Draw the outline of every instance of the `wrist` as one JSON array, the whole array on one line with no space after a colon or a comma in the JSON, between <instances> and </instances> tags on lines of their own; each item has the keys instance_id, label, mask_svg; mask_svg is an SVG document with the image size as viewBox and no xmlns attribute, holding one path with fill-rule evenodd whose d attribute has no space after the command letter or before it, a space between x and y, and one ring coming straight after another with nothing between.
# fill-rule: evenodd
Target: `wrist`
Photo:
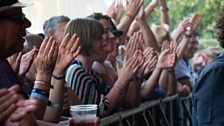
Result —
<instances>
[{"instance_id":1,"label":"wrist","mask_svg":"<svg viewBox=\"0 0 224 126\"><path fill-rule=\"evenodd\" d=\"M50 82L51 78L51 75L41 74L42 73L37 73L36 80L42 80L40 81Z\"/></svg>"},{"instance_id":2,"label":"wrist","mask_svg":"<svg viewBox=\"0 0 224 126\"><path fill-rule=\"evenodd\" d=\"M126 13L126 17L130 18L131 19L135 18L134 17L134 16L128 13Z\"/></svg>"}]
</instances>

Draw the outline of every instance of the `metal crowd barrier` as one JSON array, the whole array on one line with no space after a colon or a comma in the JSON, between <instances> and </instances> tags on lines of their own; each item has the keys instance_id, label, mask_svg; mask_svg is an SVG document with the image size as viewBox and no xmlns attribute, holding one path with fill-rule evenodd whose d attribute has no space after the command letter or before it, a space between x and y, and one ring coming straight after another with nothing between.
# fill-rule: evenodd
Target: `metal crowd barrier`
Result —
<instances>
[{"instance_id":1,"label":"metal crowd barrier","mask_svg":"<svg viewBox=\"0 0 224 126\"><path fill-rule=\"evenodd\" d=\"M192 103L191 102L191 95L187 97L180 97L177 95L172 95L174 96L165 97L167 98L152 101L148 101L143 103L139 106L135 108L119 112L107 117L101 119L101 121L100 126L192 126L191 107Z\"/></svg>"}]
</instances>

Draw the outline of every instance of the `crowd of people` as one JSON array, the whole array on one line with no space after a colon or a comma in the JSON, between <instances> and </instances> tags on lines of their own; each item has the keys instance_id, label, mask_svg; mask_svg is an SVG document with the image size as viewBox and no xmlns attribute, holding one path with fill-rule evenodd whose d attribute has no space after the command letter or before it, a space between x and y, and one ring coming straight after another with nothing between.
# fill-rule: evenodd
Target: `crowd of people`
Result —
<instances>
[{"instance_id":1,"label":"crowd of people","mask_svg":"<svg viewBox=\"0 0 224 126\"><path fill-rule=\"evenodd\" d=\"M200 16L196 11L192 16L181 21L178 27L172 32L169 27L170 22L168 13L169 9L165 0L153 0L144 8L144 0L138 0L126 1L126 6L125 11L121 0L113 0L106 14L95 12L86 17L73 19L63 15L59 16L54 16L44 22L43 27L44 33L34 34L29 32L25 29L31 26L31 22L26 18L22 11L22 8L28 6L16 0L0 0L0 42L2 46L0 48L0 123L5 126L33 126L37 125L44 126L58 125L61 116L70 116L69 109L71 105L86 104L97 104L98 108L97 117L94 124L99 125L99 119L110 115L120 111L136 107L143 102L161 98L168 96L177 94L184 97L192 94L193 102L193 109L194 125L220 125L224 124L222 101L223 92L222 83L223 55L219 56L219 54L223 53L223 49L213 47L197 52L199 43L199 34L196 30L200 23ZM222 10L217 22L217 38L223 48L224 15ZM160 6L161 16L161 20L155 25L151 26L146 22L157 6ZM70 125L74 125L75 120L69 120ZM193 65L192 67L190 61L193 57Z\"/></svg>"}]
</instances>

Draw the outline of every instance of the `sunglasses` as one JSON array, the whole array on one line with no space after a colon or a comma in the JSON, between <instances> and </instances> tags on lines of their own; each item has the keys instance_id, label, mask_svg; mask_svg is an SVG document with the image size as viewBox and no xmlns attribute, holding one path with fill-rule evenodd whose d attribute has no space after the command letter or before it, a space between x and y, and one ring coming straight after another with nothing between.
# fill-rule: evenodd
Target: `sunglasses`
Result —
<instances>
[{"instance_id":1,"label":"sunglasses","mask_svg":"<svg viewBox=\"0 0 224 126\"><path fill-rule=\"evenodd\" d=\"M7 20L20 21L24 21L25 19L25 14L21 13L22 14L8 15L0 15L0 20L9 19Z\"/></svg>"}]
</instances>

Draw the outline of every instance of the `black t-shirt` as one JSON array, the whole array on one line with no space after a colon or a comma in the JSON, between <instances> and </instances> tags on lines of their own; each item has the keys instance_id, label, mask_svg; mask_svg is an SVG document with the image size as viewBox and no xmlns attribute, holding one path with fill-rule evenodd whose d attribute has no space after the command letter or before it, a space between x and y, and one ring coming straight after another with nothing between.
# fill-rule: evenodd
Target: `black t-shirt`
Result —
<instances>
[{"instance_id":1,"label":"black t-shirt","mask_svg":"<svg viewBox=\"0 0 224 126\"><path fill-rule=\"evenodd\" d=\"M20 82L17 75L16 74L13 70L11 66L7 60L5 59L0 58L0 89L4 88L8 88L12 86L17 84L21 86L20 83Z\"/></svg>"}]
</instances>

